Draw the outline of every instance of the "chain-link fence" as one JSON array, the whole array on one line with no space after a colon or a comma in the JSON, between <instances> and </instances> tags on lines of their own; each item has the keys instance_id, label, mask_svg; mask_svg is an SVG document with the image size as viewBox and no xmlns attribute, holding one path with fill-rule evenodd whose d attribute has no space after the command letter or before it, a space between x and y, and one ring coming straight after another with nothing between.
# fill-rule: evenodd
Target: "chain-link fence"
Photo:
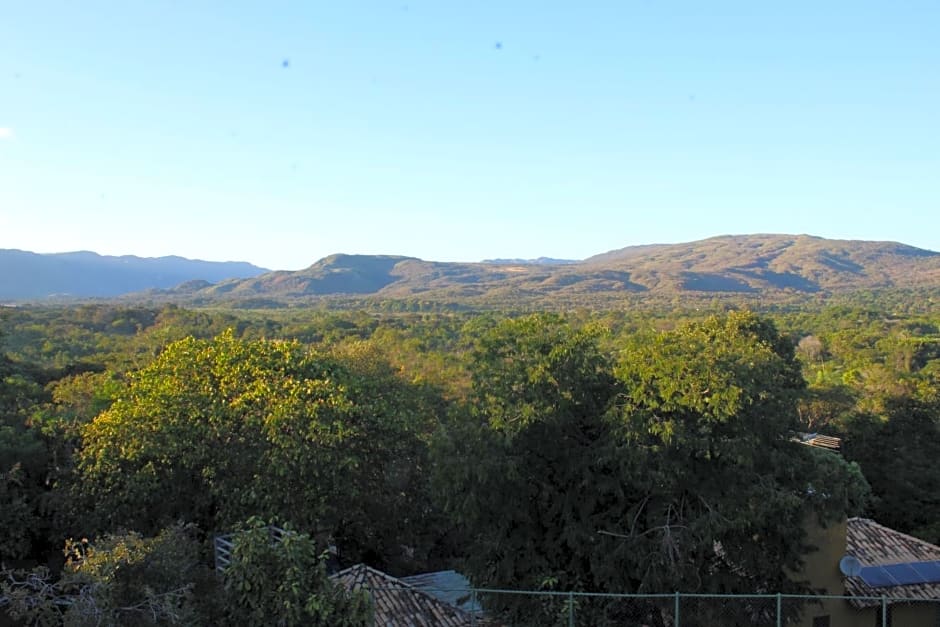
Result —
<instances>
[{"instance_id":1,"label":"chain-link fence","mask_svg":"<svg viewBox=\"0 0 940 627\"><path fill-rule=\"evenodd\" d=\"M940 598L931 600L901 599L889 597L861 597L826 595L818 596L777 594L729 595L675 593L671 594L625 594L484 589L446 590L423 587L413 592L449 600L460 609L452 614L448 622L422 622L414 617L396 616L393 608L376 614L376 627L392 627L433 624L481 627L813 627L940 627ZM385 605L381 599L383 592L403 593L403 588L369 589L377 608Z\"/></svg>"}]
</instances>

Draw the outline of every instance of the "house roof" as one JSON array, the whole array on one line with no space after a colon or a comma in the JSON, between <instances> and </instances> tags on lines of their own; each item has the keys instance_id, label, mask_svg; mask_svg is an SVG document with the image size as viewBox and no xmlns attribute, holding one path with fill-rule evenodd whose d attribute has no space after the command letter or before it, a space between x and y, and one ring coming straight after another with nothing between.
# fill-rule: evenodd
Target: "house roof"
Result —
<instances>
[{"instance_id":1,"label":"house roof","mask_svg":"<svg viewBox=\"0 0 940 627\"><path fill-rule=\"evenodd\" d=\"M401 578L405 582L417 588L450 605L455 606L465 611L479 614L482 610L481 605L474 599L470 581L463 575L453 570L446 570L415 575Z\"/></svg>"},{"instance_id":2,"label":"house roof","mask_svg":"<svg viewBox=\"0 0 940 627\"><path fill-rule=\"evenodd\" d=\"M330 578L351 591L366 591L373 603L375 612L375 625L382 627L464 627L473 624L471 614L448 604L397 578L363 564L359 564L333 574Z\"/></svg>"},{"instance_id":3,"label":"house roof","mask_svg":"<svg viewBox=\"0 0 940 627\"><path fill-rule=\"evenodd\" d=\"M795 440L803 444L835 451L841 451L841 439L837 437L824 435L816 433L798 433Z\"/></svg>"},{"instance_id":4,"label":"house roof","mask_svg":"<svg viewBox=\"0 0 940 627\"><path fill-rule=\"evenodd\" d=\"M862 566L884 566L894 564L940 560L940 547L881 525L868 518L848 518L847 525L847 553L857 558ZM845 577L845 586L848 594L858 597L886 597L889 602L916 600L940 600L940 583L923 583L873 588L864 583L861 577ZM857 607L866 607L880 604L880 600L868 600L856 599L851 602Z\"/></svg>"}]
</instances>

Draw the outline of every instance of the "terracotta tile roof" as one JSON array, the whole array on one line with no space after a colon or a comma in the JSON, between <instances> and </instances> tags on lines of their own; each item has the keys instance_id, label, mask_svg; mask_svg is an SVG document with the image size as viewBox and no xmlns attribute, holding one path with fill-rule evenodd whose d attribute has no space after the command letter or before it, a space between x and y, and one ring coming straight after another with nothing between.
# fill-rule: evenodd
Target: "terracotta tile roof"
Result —
<instances>
[{"instance_id":1,"label":"terracotta tile roof","mask_svg":"<svg viewBox=\"0 0 940 627\"><path fill-rule=\"evenodd\" d=\"M359 564L330 575L332 579L352 591L365 590L370 596L375 608L375 625L381 627L461 627L485 624L478 618L474 624L470 614L441 601L401 580L363 564Z\"/></svg>"},{"instance_id":2,"label":"terracotta tile roof","mask_svg":"<svg viewBox=\"0 0 940 627\"><path fill-rule=\"evenodd\" d=\"M847 553L857 558L863 566L881 566L902 563L940 560L940 547L906 534L891 529L865 518L849 518L847 522ZM940 583L903 585L873 588L868 586L860 577L845 577L845 586L848 594L854 596L886 597L889 602L908 600L940 600ZM858 607L876 606L880 601L855 599L851 603Z\"/></svg>"}]
</instances>

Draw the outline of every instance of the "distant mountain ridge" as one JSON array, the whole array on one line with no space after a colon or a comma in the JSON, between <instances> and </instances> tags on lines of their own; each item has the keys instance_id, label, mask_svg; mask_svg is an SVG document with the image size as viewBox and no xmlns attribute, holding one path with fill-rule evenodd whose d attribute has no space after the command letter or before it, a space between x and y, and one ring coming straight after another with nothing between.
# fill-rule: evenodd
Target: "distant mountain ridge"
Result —
<instances>
[{"instance_id":1,"label":"distant mountain ridge","mask_svg":"<svg viewBox=\"0 0 940 627\"><path fill-rule=\"evenodd\" d=\"M208 284L231 278L245 278L259 275L270 271L245 262L215 262L187 259L176 256L145 258L134 256L105 256L85 251L48 254L41 254L13 249L0 249L0 300L33 300L59 296L75 298L108 297L155 288L168 288L195 281L208 282L197 286L204 289Z\"/></svg>"},{"instance_id":2,"label":"distant mountain ridge","mask_svg":"<svg viewBox=\"0 0 940 627\"><path fill-rule=\"evenodd\" d=\"M940 286L940 253L895 242L827 239L808 235L755 234L751 235L720 236L689 243L634 246L612 251L586 259L585 266L628 269L635 279L651 289L666 289L727 292L751 292L763 290L792 290L806 292L909 287Z\"/></svg>"},{"instance_id":3,"label":"distant mountain ridge","mask_svg":"<svg viewBox=\"0 0 940 627\"><path fill-rule=\"evenodd\" d=\"M433 262L410 257L358 255L331 255L298 272L276 272L244 280L229 280L191 293L200 302L255 299L300 300L336 295L366 295L389 299L416 298L453 302L499 302L503 303L548 302L576 303L587 298L614 299L623 294L810 294L869 289L927 287L940 287L940 253L896 243L827 239L806 235L737 235L716 237L689 243L634 246L597 255L583 261L566 264L537 264L513 261L478 263Z\"/></svg>"},{"instance_id":4,"label":"distant mountain ridge","mask_svg":"<svg viewBox=\"0 0 940 627\"><path fill-rule=\"evenodd\" d=\"M633 246L600 254L578 262L564 263L533 260L493 260L477 263L435 262L404 256L339 254L327 256L302 270L269 272L248 264L216 264L169 258L146 260L135 258L108 258L113 266L114 260L162 261L166 259L203 265L184 276L163 274L160 281L141 287L128 287L128 282L111 284L109 295L132 291L124 300L164 300L192 304L256 303L269 307L272 303L313 301L326 297L418 300L477 305L570 307L593 303L617 303L624 299L666 296L739 295L743 296L822 295L861 290L901 288L940 288L940 253L893 242L824 239L808 235L757 234L720 236L689 243ZM50 283L50 276L29 276L18 270L14 279L7 254L33 255L19 251L0 251L0 270L4 277L0 298L43 298L38 294L10 296L16 290ZM56 293L79 294L81 274L71 267L69 276L54 276L59 282ZM218 273L206 274L211 265Z\"/></svg>"},{"instance_id":5,"label":"distant mountain ridge","mask_svg":"<svg viewBox=\"0 0 940 627\"><path fill-rule=\"evenodd\" d=\"M565 265L579 263L581 260L561 259L546 257L539 257L535 259L524 259L520 258L506 259L485 259L480 263L489 264L511 264L534 265Z\"/></svg>"}]
</instances>

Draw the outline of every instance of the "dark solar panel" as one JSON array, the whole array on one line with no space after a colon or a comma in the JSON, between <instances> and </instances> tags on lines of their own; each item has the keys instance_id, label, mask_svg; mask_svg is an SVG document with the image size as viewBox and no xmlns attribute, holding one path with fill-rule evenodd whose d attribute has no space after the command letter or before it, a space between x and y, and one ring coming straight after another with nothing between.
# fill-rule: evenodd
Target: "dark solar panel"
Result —
<instances>
[{"instance_id":1,"label":"dark solar panel","mask_svg":"<svg viewBox=\"0 0 940 627\"><path fill-rule=\"evenodd\" d=\"M870 587L884 587L898 585L898 582L892 579L885 569L879 566L871 566L861 568L860 578Z\"/></svg>"},{"instance_id":2,"label":"dark solar panel","mask_svg":"<svg viewBox=\"0 0 940 627\"><path fill-rule=\"evenodd\" d=\"M899 585L907 585L929 583L940 583L940 561L931 561L927 562L917 562L879 566L873 566L863 567L859 575L866 584L871 587L887 587Z\"/></svg>"},{"instance_id":3,"label":"dark solar panel","mask_svg":"<svg viewBox=\"0 0 940 627\"><path fill-rule=\"evenodd\" d=\"M934 561L930 562L921 562L911 563L911 566L923 576L926 582L932 583L936 583L940 582L940 561Z\"/></svg>"},{"instance_id":4,"label":"dark solar panel","mask_svg":"<svg viewBox=\"0 0 940 627\"><path fill-rule=\"evenodd\" d=\"M896 564L883 567L886 572L901 585L905 585L925 583L925 579L913 568L908 564Z\"/></svg>"}]
</instances>

